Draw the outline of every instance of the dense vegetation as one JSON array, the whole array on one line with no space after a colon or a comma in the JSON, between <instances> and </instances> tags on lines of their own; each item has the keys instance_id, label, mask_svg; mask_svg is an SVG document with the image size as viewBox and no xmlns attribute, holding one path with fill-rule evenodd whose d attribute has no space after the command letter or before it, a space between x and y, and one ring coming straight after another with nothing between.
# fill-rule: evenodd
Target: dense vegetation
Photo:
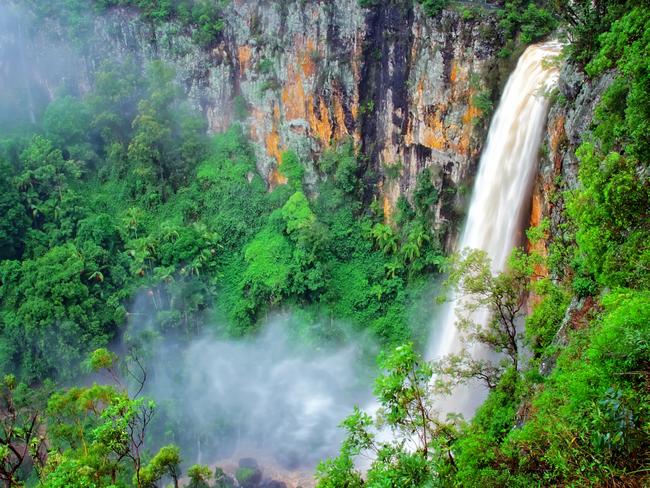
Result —
<instances>
[{"instance_id":1,"label":"dense vegetation","mask_svg":"<svg viewBox=\"0 0 650 488\"><path fill-rule=\"evenodd\" d=\"M169 21L175 21L191 32L193 41L203 47L208 47L212 45L218 40L224 25L222 18L222 12L229 0L56 0L45 2L34 0L26 0L30 5L32 11L40 22L50 19L56 19L57 23L68 29L73 39L81 43L92 30L92 16L89 7L96 13L100 14L114 7L125 7L135 9L143 18L154 26Z\"/></svg>"},{"instance_id":2,"label":"dense vegetation","mask_svg":"<svg viewBox=\"0 0 650 488\"><path fill-rule=\"evenodd\" d=\"M56 99L46 108L39 132L5 137L2 142L3 171L2 270L2 349L0 364L28 382L45 377L72 377L79 372L74 367L86 353L115 339L125 319L125 309L136 290L147 289L165 330L190 335L199 332L208 313L223 320L227 335L247 335L267 309L289 306L303 308L314 320L327 312L372 331L385 342L398 342L410 336L406 311L413 288L407 288L440 261L436 236L430 233L430 209L437 196L424 173L415 209L406 204L395 228L384 225L380 208L362 209L359 162L350 142L325 153L319 163L323 181L310 191L303 186L304 166L291 151L283 156L282 171L289 181L270 192L256 170L254 154L239 126L208 140L202 120L177 100L171 72L159 63L151 66L146 81L140 80L129 63L105 67L97 76L96 90L82 100L68 95Z\"/></svg>"},{"instance_id":3,"label":"dense vegetation","mask_svg":"<svg viewBox=\"0 0 650 488\"><path fill-rule=\"evenodd\" d=\"M161 432L180 425L167 405L162 408L166 426L154 425L155 404L142 395L146 376L146 346L127 330L145 309L155 334L186 342L206 331L235 338L257 334L268 312L291 309L297 315L293 332L304 341L337 343L346 339L341 320L384 346L376 388L379 420L357 409L343 424L348 436L338 457L323 463L316 474L322 487L641 485L648 480L649 447L650 251L648 160L650 156L650 14L635 2L538 2L506 0L498 12L503 38L528 44L563 26L570 40L567 59L595 79L613 72L613 80L599 104L593 126L576 152L580 162L580 185L556 195L567 217L551 237L548 222L529 232L530 240L545 238L551 246L546 257L515 252L508 271L494 276L483 253L467 252L449 262L449 283L471 298L467 308L487 306L497 313L484 330L466 314L460 325L468 338L504 355L500 364L490 364L463 353L429 365L418 356L424 326L409 320L411 306L423 295L428 279L444 264L432 210L438 199L430 171L421 172L412 204L402 199L390 226L377 202L365 205L364 157L349 140L324 152L316 164L316 179L305 177L305 164L293 151L284 152L279 170L287 182L270 190L257 170L255 154L239 123L218 136L206 136L204 121L183 100L171 70L160 62L141 68L128 60L106 63L97 71L91 93L62 92L46 107L35 126L2 125L0 136L0 370L4 376L0 389L0 478L10 487L25 483L47 487L156 486L168 479L178 485L182 454L174 444L187 432ZM222 2L201 1L93 0L96 13L118 6L133 8L154 25L171 20L180 22L201 46L210 47L222 32ZM470 423L456 417L439 419L431 407L432 397L472 378L484 381L491 394ZM38 22L56 17L79 40L90 29L87 1L30 2ZM187 470L191 487L231 486L233 481L221 471L195 464ZM527 315L520 298L533 293L539 298L522 333L514 326ZM371 450L376 457L367 474L356 471L354 457ZM88 374L104 379L99 385L60 388ZM437 16L447 1L420 1L427 14ZM394 431L390 443L374 435L376 425ZM549 269L550 277L531 279L540 266ZM241 482L252 474L242 467L237 475ZM108 349L125 351L121 359Z\"/></svg>"},{"instance_id":4,"label":"dense vegetation","mask_svg":"<svg viewBox=\"0 0 650 488\"><path fill-rule=\"evenodd\" d=\"M96 73L92 91L82 96L65 88L44 110L36 126L14 127L9 120L0 137L0 208L0 369L5 375L3 410L18 413L2 420L9 434L2 441L0 478L11 484L28 477L47 486L103 486L109 482L149 487L163 476L174 476L179 454L171 446L154 455L132 439L157 434L156 443L171 436L164 429L174 427L176 441L193 428L180 425L167 404L162 415L168 424L148 425L155 407L142 397L128 398L129 370L112 368L117 386L66 389L46 399L50 380L69 383L87 373L87 354L113 346L130 352L130 367L138 369L147 350L134 334L124 334L128 326L150 316L151 333L188 341L208 331L224 338L255 334L269 311L295 310L294 334L309 342L334 343L344 340L343 322L381 344L396 344L426 332L410 319L409 308L427 288L427 275L437 270L442 258L438 238L432 231L432 208L438 197L428 171L420 177L415 205L402 201L393 226L385 225L381 205L363 206L363 164L351 141L344 142L323 154L318 162L318 183L307 188L304 182L305 165L291 150L282 155L281 175L288 181L271 191L257 171L255 153L239 125L211 138L206 135L204 119L183 102L172 70L156 61L143 72L133 61L107 62ZM75 13L75 4L39 4L39 12L47 17ZM94 362L109 368L113 360L98 356ZM140 6L148 19L159 12ZM28 386L44 394L35 401ZM181 15L180 2L171 15ZM47 440L41 437L47 424Z\"/></svg>"}]
</instances>

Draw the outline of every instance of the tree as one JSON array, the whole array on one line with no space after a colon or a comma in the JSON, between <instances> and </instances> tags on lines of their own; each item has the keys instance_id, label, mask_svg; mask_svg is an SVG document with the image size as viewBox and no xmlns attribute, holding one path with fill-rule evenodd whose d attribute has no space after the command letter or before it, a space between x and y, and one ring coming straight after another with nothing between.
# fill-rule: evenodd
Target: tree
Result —
<instances>
[{"instance_id":1,"label":"tree","mask_svg":"<svg viewBox=\"0 0 650 488\"><path fill-rule=\"evenodd\" d=\"M331 488L343 486L358 487L365 485L373 487L392 486L425 486L438 480L441 472L435 468L442 464L454 467L455 463L451 448L457 436L458 425L455 420L441 421L434 407L430 387L433 370L413 349L412 344L404 344L381 356L380 365L384 373L377 378L375 386L375 395L379 404L375 418L357 408L342 424L347 433L338 457L320 464L317 471L318 488ZM354 465L353 458L365 452L371 452L374 456L365 484ZM389 429L392 435L390 441L382 441L376 432Z\"/></svg>"},{"instance_id":2,"label":"tree","mask_svg":"<svg viewBox=\"0 0 650 488\"><path fill-rule=\"evenodd\" d=\"M91 127L100 134L103 141L109 147L113 142L120 147L127 144L132 130L131 123L135 116L138 99L144 90L142 77L140 71L133 60L127 58L124 62L118 63L103 62L95 76L93 92L86 99L92 115Z\"/></svg>"},{"instance_id":3,"label":"tree","mask_svg":"<svg viewBox=\"0 0 650 488\"><path fill-rule=\"evenodd\" d=\"M53 141L57 147L65 148L85 142L88 137L88 129L90 125L90 114L86 105L76 98L69 96L54 99L48 106L43 117L43 128L48 138Z\"/></svg>"},{"instance_id":4,"label":"tree","mask_svg":"<svg viewBox=\"0 0 650 488\"><path fill-rule=\"evenodd\" d=\"M190 478L190 482L187 488L210 488L209 482L213 474L209 467L210 466L194 464L188 468L188 475Z\"/></svg>"},{"instance_id":5,"label":"tree","mask_svg":"<svg viewBox=\"0 0 650 488\"><path fill-rule=\"evenodd\" d=\"M500 26L508 37L513 40L518 33L522 42L528 44L536 41L542 39L552 33L557 26L557 20L548 9L544 8L543 3L530 0L506 0L503 8L500 12Z\"/></svg>"},{"instance_id":6,"label":"tree","mask_svg":"<svg viewBox=\"0 0 650 488\"><path fill-rule=\"evenodd\" d=\"M399 272L403 269L403 265L396 259L395 259L385 264L385 268L387 276L392 279L393 279L398 276Z\"/></svg>"},{"instance_id":7,"label":"tree","mask_svg":"<svg viewBox=\"0 0 650 488\"><path fill-rule=\"evenodd\" d=\"M435 17L439 15L449 2L449 0L418 0L426 14L431 17Z\"/></svg>"},{"instance_id":8,"label":"tree","mask_svg":"<svg viewBox=\"0 0 650 488\"><path fill-rule=\"evenodd\" d=\"M325 152L322 156L319 162L320 168L327 174L333 177L335 186L344 194L352 196L358 193L360 180L359 175L360 166L359 161L354 151L354 145L351 140L346 140L339 145L334 149Z\"/></svg>"},{"instance_id":9,"label":"tree","mask_svg":"<svg viewBox=\"0 0 650 488\"><path fill-rule=\"evenodd\" d=\"M518 249L514 251L504 272L498 273L492 272L490 259L484 251L466 249L452 261L452 267L448 282L456 290L458 319L457 325L466 343L481 344L487 347L494 353L506 356L497 367L492 360L475 359L466 350L442 359L435 367L437 373L453 383L472 378L481 379L490 389L495 387L503 370L509 365L517 372L520 367L520 349L523 336L519 329L526 312L524 301L530 287L530 277L533 273L533 264L537 258L533 256L528 256Z\"/></svg>"},{"instance_id":10,"label":"tree","mask_svg":"<svg viewBox=\"0 0 650 488\"><path fill-rule=\"evenodd\" d=\"M44 434L43 411L44 407L43 396L49 391L50 385L46 384L42 390L30 390L23 384L18 384L14 375L6 375L0 385L1 402L0 407L0 478L7 487L20 486L19 479L20 469L30 463L40 469L45 465L47 445Z\"/></svg>"},{"instance_id":11,"label":"tree","mask_svg":"<svg viewBox=\"0 0 650 488\"><path fill-rule=\"evenodd\" d=\"M88 241L82 250L71 244L53 248L37 259L2 263L0 269L3 278L0 287L0 294L3 304L3 313L0 319L0 332L11 359L10 368L20 374L22 379L29 382L48 377L56 372L63 377L70 377L78 371L78 365L91 348L104 346L113 334L117 323L124 319L119 298L125 291L119 275L125 271L119 266L110 266L108 253ZM98 281L95 272L101 272L103 281Z\"/></svg>"},{"instance_id":12,"label":"tree","mask_svg":"<svg viewBox=\"0 0 650 488\"><path fill-rule=\"evenodd\" d=\"M27 211L22 202L19 194L10 178L12 173L9 166L0 162L0 259L15 259L21 256L24 246L25 235L31 222L28 216Z\"/></svg>"},{"instance_id":13,"label":"tree","mask_svg":"<svg viewBox=\"0 0 650 488\"><path fill-rule=\"evenodd\" d=\"M583 63L589 60L597 51L599 43L599 35L608 30L612 22L624 12L632 2L628 0L577 0L569 3L562 0L552 0L554 12L568 27L567 31L570 39L569 50L572 58Z\"/></svg>"},{"instance_id":14,"label":"tree","mask_svg":"<svg viewBox=\"0 0 650 488\"><path fill-rule=\"evenodd\" d=\"M417 176L416 185L413 196L414 205L418 213L426 217L430 216L431 212L431 207L439 201L439 194L433 182L433 176L430 168L426 168Z\"/></svg>"},{"instance_id":15,"label":"tree","mask_svg":"<svg viewBox=\"0 0 650 488\"><path fill-rule=\"evenodd\" d=\"M165 126L151 102L144 100L138 104L138 114L133 123L134 136L128 147L128 159L134 166L134 172L138 179L136 183L136 195L141 196L150 185L159 184L161 198L164 194L164 187L166 178L165 155L171 144L171 131L169 127Z\"/></svg>"},{"instance_id":16,"label":"tree","mask_svg":"<svg viewBox=\"0 0 650 488\"><path fill-rule=\"evenodd\" d=\"M98 349L88 357L87 365L91 371L107 370L114 384L94 385L87 387L75 387L60 391L52 395L48 403L48 412L50 419L48 423L49 445L48 462L42 477L43 486L55 488L78 479L73 473L81 467L84 475L93 480L94 486L113 486L128 473L132 473L133 484L139 488L150 488L163 476L168 475L178 483L180 454L177 447L171 445L163 447L146 463L146 439L148 430L156 409L155 402L140 396L147 378L146 372L137 356L131 354L126 361L122 361L114 354L105 349ZM136 392L131 397L127 390L127 383L131 383ZM87 486L83 484L73 486Z\"/></svg>"},{"instance_id":17,"label":"tree","mask_svg":"<svg viewBox=\"0 0 650 488\"><path fill-rule=\"evenodd\" d=\"M196 29L193 33L193 40L203 47L207 47L213 44L220 34L224 27L224 22L222 18L222 3L203 0L193 0L191 8L191 22L196 25Z\"/></svg>"},{"instance_id":18,"label":"tree","mask_svg":"<svg viewBox=\"0 0 650 488\"><path fill-rule=\"evenodd\" d=\"M421 222L417 222L410 231L408 235L408 241L416 244L418 250L421 250L426 242L430 241L430 235L424 227Z\"/></svg>"},{"instance_id":19,"label":"tree","mask_svg":"<svg viewBox=\"0 0 650 488\"><path fill-rule=\"evenodd\" d=\"M400 253L405 264L411 262L413 262L416 258L420 257L420 248L417 243L410 240L403 244L400 250Z\"/></svg>"},{"instance_id":20,"label":"tree","mask_svg":"<svg viewBox=\"0 0 650 488\"><path fill-rule=\"evenodd\" d=\"M161 448L158 452L140 472L138 477L133 478L138 487L149 488L155 488L155 483L167 474L172 478L175 488L179 488L179 482L180 470L179 466L181 462L180 449L174 445L168 445Z\"/></svg>"},{"instance_id":21,"label":"tree","mask_svg":"<svg viewBox=\"0 0 650 488\"><path fill-rule=\"evenodd\" d=\"M376 242L378 247L386 254L395 254L398 249L398 240L392 228L388 225L381 223L376 223L372 229L372 236Z\"/></svg>"},{"instance_id":22,"label":"tree","mask_svg":"<svg viewBox=\"0 0 650 488\"><path fill-rule=\"evenodd\" d=\"M287 201L281 210L281 214L286 223L287 229L287 233L291 235L295 233L299 233L313 224L316 220L314 215L309 206L309 202L304 194L300 191L294 193Z\"/></svg>"},{"instance_id":23,"label":"tree","mask_svg":"<svg viewBox=\"0 0 650 488\"><path fill-rule=\"evenodd\" d=\"M41 213L46 217L53 217L56 209L60 204L69 185L80 178L82 173L82 166L78 161L65 159L60 149L56 148L50 140L38 135L33 137L30 143L20 155L20 161L22 165L22 171L15 179L16 185L22 195L28 209L35 218ZM42 211L44 207L46 211Z\"/></svg>"},{"instance_id":24,"label":"tree","mask_svg":"<svg viewBox=\"0 0 650 488\"><path fill-rule=\"evenodd\" d=\"M260 232L245 248L245 258L247 265L242 282L246 290L254 297L258 297L271 303L275 303L288 291L290 279L291 246L288 240L280 233L271 228L267 227Z\"/></svg>"}]
</instances>

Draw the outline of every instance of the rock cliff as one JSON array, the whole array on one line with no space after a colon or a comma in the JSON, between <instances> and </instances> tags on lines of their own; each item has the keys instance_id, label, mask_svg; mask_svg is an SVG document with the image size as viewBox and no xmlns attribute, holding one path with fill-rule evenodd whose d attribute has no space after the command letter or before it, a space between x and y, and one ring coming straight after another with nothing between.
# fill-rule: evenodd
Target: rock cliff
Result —
<instances>
[{"instance_id":1,"label":"rock cliff","mask_svg":"<svg viewBox=\"0 0 650 488\"><path fill-rule=\"evenodd\" d=\"M565 64L561 69L558 88L551 96L552 102L549 112L546 132L542 146L539 169L535 183L532 198L530 226L537 226L542 219L548 219L550 226L547 240L538 243L539 250L545 253L545 248L554 240L560 241L569 237L563 225L566 221L564 202L562 192L576 188L578 184L578 171L579 163L574 152L588 135L596 107L602 95L613 80L612 73L591 81L575 64Z\"/></svg>"},{"instance_id":2,"label":"rock cliff","mask_svg":"<svg viewBox=\"0 0 650 488\"><path fill-rule=\"evenodd\" d=\"M233 0L225 9L223 34L208 50L192 42L191 33L174 21L154 26L140 19L138 11L116 8L95 19L88 41L72 47L67 45L63 34L55 25L35 35L31 52L30 71L51 96L69 72L74 72L81 91L92 85L94 72L105 58L134 56L142 65L158 57L175 67L178 78L193 104L205 114L211 131L221 131L238 118L247 128L258 152L258 168L271 188L285 181L281 169L283 150L290 149L297 151L309 168L308 177L317 178L318 158L322 151L342 140L352 138L367 157L364 176L368 184L368 199L381 198L388 221L400 196L410 198L423 168L431 168L430 174L441 198L436 207L436 224L459 223L463 196L475 169L489 119L490 101L496 99L503 75L497 54L502 44L495 16L488 10L479 15L468 15L449 8L436 18L427 18L415 1L395 0L364 10L356 0L292 1ZM49 66L46 72L39 71L39 66ZM60 46L51 40L59 36Z\"/></svg>"}]
</instances>

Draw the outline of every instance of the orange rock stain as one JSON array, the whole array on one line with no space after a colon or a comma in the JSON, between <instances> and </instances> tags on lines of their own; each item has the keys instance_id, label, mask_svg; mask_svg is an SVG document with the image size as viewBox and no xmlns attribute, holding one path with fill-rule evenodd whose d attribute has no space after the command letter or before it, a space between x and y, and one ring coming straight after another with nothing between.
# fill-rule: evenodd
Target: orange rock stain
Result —
<instances>
[{"instance_id":1,"label":"orange rock stain","mask_svg":"<svg viewBox=\"0 0 650 488\"><path fill-rule=\"evenodd\" d=\"M306 44L306 48L300 52L299 57L299 62L302 69L303 74L307 77L313 76L316 72L317 67L316 65L315 58L319 57L319 52L313 40L311 39L307 39Z\"/></svg>"},{"instance_id":2,"label":"orange rock stain","mask_svg":"<svg viewBox=\"0 0 650 488\"><path fill-rule=\"evenodd\" d=\"M252 58L252 51L249 45L243 45L238 48L238 57L240 69L240 73L243 74L248 70L250 66L250 62Z\"/></svg>"},{"instance_id":3,"label":"orange rock stain","mask_svg":"<svg viewBox=\"0 0 650 488\"><path fill-rule=\"evenodd\" d=\"M390 200L387 195L383 195L383 207L384 219L384 223L388 225L392 222L393 208L393 207Z\"/></svg>"},{"instance_id":4,"label":"orange rock stain","mask_svg":"<svg viewBox=\"0 0 650 488\"><path fill-rule=\"evenodd\" d=\"M529 223L530 227L535 227L541 224L543 214L543 204L542 195L537 184L533 190L532 200L530 221ZM543 257L547 256L546 241L546 237L545 237L536 242L529 242L527 247L529 253L536 253ZM537 264L534 268L534 275L532 279L535 280L548 276L548 269L543 264Z\"/></svg>"},{"instance_id":5,"label":"orange rock stain","mask_svg":"<svg viewBox=\"0 0 650 488\"><path fill-rule=\"evenodd\" d=\"M318 104L319 113L316 113L314 100L312 96L310 96L308 106L308 119L312 132L312 136L316 137L322 141L325 146L329 146L332 136L332 126L327 105L326 104L322 97L319 97L319 106Z\"/></svg>"},{"instance_id":6,"label":"orange rock stain","mask_svg":"<svg viewBox=\"0 0 650 488\"><path fill-rule=\"evenodd\" d=\"M306 114L305 108L306 106L306 97L302 78L291 66L288 71L288 77L287 82L282 90L281 97L284 115L286 120L290 120L300 118L305 118Z\"/></svg>"},{"instance_id":7,"label":"orange rock stain","mask_svg":"<svg viewBox=\"0 0 650 488\"><path fill-rule=\"evenodd\" d=\"M333 106L334 116L336 123L336 129L333 137L337 140L340 140L344 138L349 134L345 119L345 114L342 100L340 94L335 94L333 101Z\"/></svg>"}]
</instances>

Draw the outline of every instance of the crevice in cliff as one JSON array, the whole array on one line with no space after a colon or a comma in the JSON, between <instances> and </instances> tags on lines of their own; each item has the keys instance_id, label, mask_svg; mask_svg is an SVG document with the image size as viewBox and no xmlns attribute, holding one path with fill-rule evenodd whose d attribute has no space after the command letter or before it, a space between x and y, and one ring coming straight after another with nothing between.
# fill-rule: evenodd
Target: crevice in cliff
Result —
<instances>
[{"instance_id":1,"label":"crevice in cliff","mask_svg":"<svg viewBox=\"0 0 650 488\"><path fill-rule=\"evenodd\" d=\"M414 16L412 2L405 0L395 0L374 6L366 15L366 37L363 52L363 63L359 88L360 98L360 114L361 150L367 158L366 167L360 169L361 175L366 181L366 199L372 198L379 180L380 154L387 144L400 145L402 136L406 131L409 108L408 83L411 65L411 57L413 37L412 26ZM399 132L392 131L393 126L400 128Z\"/></svg>"}]
</instances>

